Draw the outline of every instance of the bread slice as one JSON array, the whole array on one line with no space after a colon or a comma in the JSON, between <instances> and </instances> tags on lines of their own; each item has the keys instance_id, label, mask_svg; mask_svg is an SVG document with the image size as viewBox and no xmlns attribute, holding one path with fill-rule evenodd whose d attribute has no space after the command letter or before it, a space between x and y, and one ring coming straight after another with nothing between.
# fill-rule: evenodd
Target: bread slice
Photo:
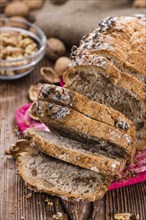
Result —
<instances>
[{"instance_id":1,"label":"bread slice","mask_svg":"<svg viewBox=\"0 0 146 220\"><path fill-rule=\"evenodd\" d=\"M64 162L48 156L42 153L34 146L32 147L28 141L24 140L20 140L13 145L10 151L12 155L16 160L16 163L18 172L27 184L37 191L47 193L54 196L54 195L59 196L65 199L73 199L89 201L94 201L103 197L111 181L110 179L96 172L78 167Z\"/></svg>"},{"instance_id":2,"label":"bread slice","mask_svg":"<svg viewBox=\"0 0 146 220\"><path fill-rule=\"evenodd\" d=\"M33 143L37 146L39 150L51 156L69 163L88 169L107 175L111 175L112 176L116 175L124 168L126 163L126 159L122 158L119 154L114 154L114 152L111 147L110 151L104 151L101 146L95 146L98 144L92 145L94 144L85 144L62 135L59 132L55 131L51 132L41 131L38 129L28 129L26 134L29 139L31 143Z\"/></svg>"},{"instance_id":3,"label":"bread slice","mask_svg":"<svg viewBox=\"0 0 146 220\"><path fill-rule=\"evenodd\" d=\"M83 56L79 59L77 55L77 63L73 61L73 62L65 73L64 75L65 85L66 88L73 90L83 95L88 96L88 98L106 105L110 106L109 102L113 103L113 108L119 111L122 109L123 113L131 120L136 121L143 119L143 114L145 115L146 108L145 97L146 88L145 84L139 81L134 77L128 74L124 73L121 76L121 72L115 67L113 69L113 64L108 60L105 57L101 56L86 54L86 56ZM120 101L124 105L121 109ZM119 79L116 75L117 71L119 74ZM74 63L76 64L74 67ZM112 76L111 74L112 71Z\"/></svg>"},{"instance_id":4,"label":"bread slice","mask_svg":"<svg viewBox=\"0 0 146 220\"><path fill-rule=\"evenodd\" d=\"M31 108L31 114L32 114L37 117L45 124L49 127L52 127L61 131L63 131L71 135L72 137L77 138L77 137L82 141L98 142L102 145L105 150L112 147L114 152L120 152L121 155L126 157L130 157L134 154L135 150L134 144L135 140L135 137L133 137L128 134L124 134L117 129L110 126L101 122L99 122L88 117L78 112L67 107L65 107L52 103L40 101L35 101L37 102L34 102Z\"/></svg>"},{"instance_id":5,"label":"bread slice","mask_svg":"<svg viewBox=\"0 0 146 220\"><path fill-rule=\"evenodd\" d=\"M110 64L106 58L92 55L86 56L86 60L83 56L76 66L69 67L64 77L67 88L75 91L83 95L87 96L91 99L107 106L113 108L122 113L132 121L133 121L137 128L137 139L139 140L140 133L143 134L142 139L146 138L145 137L144 124L146 120L146 109L145 94L146 88L144 84L133 77L126 74L121 79L115 80L108 72L108 67ZM146 142L145 145L146 148ZM89 56L89 61L88 59Z\"/></svg>"},{"instance_id":6,"label":"bread slice","mask_svg":"<svg viewBox=\"0 0 146 220\"><path fill-rule=\"evenodd\" d=\"M72 55L77 57L82 57L82 53L87 49L88 53L101 55L108 58L108 59L113 61L113 62L122 72L126 72L132 75L145 82L146 82L146 59L145 61L146 53L146 43L145 32L146 16L132 16L112 17L104 19L92 32L83 37L81 41L78 49L74 51Z\"/></svg>"},{"instance_id":7,"label":"bread slice","mask_svg":"<svg viewBox=\"0 0 146 220\"><path fill-rule=\"evenodd\" d=\"M55 85L47 84L43 84L38 95L38 100L43 101L47 101L51 102L68 107L77 111L91 118L117 128L120 130L130 134L135 133L135 127L133 123L122 114L119 112L113 109L99 103L91 100L86 96L84 96L76 92Z\"/></svg>"}]
</instances>

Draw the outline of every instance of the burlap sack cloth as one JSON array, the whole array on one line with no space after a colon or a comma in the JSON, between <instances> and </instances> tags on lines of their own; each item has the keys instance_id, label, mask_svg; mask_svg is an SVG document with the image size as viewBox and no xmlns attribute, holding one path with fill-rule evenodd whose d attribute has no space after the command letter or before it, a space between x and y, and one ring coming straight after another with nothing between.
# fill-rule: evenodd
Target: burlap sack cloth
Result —
<instances>
[{"instance_id":1,"label":"burlap sack cloth","mask_svg":"<svg viewBox=\"0 0 146 220\"><path fill-rule=\"evenodd\" d=\"M59 38L64 41L65 44L71 46L78 43L82 36L90 31L94 27L104 18L109 16L118 15L131 15L143 13L144 14L146 13L146 9L136 9L132 8L133 0L68 0L65 4L61 5L56 5L52 4L49 0L46 0L45 4L41 10L31 12L31 17L36 19L36 24L41 27L48 37L55 37Z\"/></svg>"}]
</instances>

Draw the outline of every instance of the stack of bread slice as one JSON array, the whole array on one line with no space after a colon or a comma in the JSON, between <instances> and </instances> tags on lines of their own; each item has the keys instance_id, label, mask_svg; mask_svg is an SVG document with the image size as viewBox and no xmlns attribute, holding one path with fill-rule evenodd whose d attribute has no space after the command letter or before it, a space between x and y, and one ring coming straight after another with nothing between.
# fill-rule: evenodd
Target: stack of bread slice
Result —
<instances>
[{"instance_id":1,"label":"stack of bread slice","mask_svg":"<svg viewBox=\"0 0 146 220\"><path fill-rule=\"evenodd\" d=\"M78 93L67 89L52 85L44 84L41 89L38 96L38 100L33 103L30 112L31 116L39 120L49 127L50 132L42 131L35 128L26 130L26 140L21 140L12 146L11 151L12 156L16 159L17 167L19 173L26 182L34 188L40 191L70 199L80 199L88 201L94 201L102 197L105 193L114 177L123 169L126 164L131 161L135 152L135 139L136 133L134 124L120 112L97 102L93 101Z\"/></svg>"},{"instance_id":2,"label":"stack of bread slice","mask_svg":"<svg viewBox=\"0 0 146 220\"><path fill-rule=\"evenodd\" d=\"M78 48L74 47L72 53L71 62L64 76L65 86L70 89L78 92L88 97L93 100L105 105L113 108L121 112L135 124L137 129L137 141L136 145L137 149L142 149L146 148L146 74L146 16L142 15L137 16L119 17L114 17L108 18L102 21L97 28L96 28L90 33L83 37Z\"/></svg>"}]
</instances>

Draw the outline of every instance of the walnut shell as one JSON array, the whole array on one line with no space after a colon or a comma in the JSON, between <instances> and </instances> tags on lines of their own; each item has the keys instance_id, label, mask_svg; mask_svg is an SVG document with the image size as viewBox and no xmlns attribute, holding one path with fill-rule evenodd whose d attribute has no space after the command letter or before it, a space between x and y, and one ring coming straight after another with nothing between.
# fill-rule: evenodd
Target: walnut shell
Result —
<instances>
[{"instance_id":1,"label":"walnut shell","mask_svg":"<svg viewBox=\"0 0 146 220\"><path fill-rule=\"evenodd\" d=\"M35 85L31 85L28 92L29 98L31 101L36 101L37 99L38 94L42 85L43 84L39 83Z\"/></svg>"},{"instance_id":2,"label":"walnut shell","mask_svg":"<svg viewBox=\"0 0 146 220\"><path fill-rule=\"evenodd\" d=\"M24 0L25 4L26 3L30 10L40 9L43 5L44 1L42 0L36 0L38 1L30 0Z\"/></svg>"},{"instance_id":3,"label":"walnut shell","mask_svg":"<svg viewBox=\"0 0 146 220\"><path fill-rule=\"evenodd\" d=\"M60 80L57 74L53 69L54 68L48 67L43 67L40 69L40 73L43 78L44 82L51 83L52 84L56 84L60 82Z\"/></svg>"},{"instance_id":4,"label":"walnut shell","mask_svg":"<svg viewBox=\"0 0 146 220\"><path fill-rule=\"evenodd\" d=\"M66 70L69 63L70 63L70 59L67 57L61 57L58 59L57 60L55 64L54 69L57 73L59 77L62 77L63 74Z\"/></svg>"},{"instance_id":5,"label":"walnut shell","mask_svg":"<svg viewBox=\"0 0 146 220\"><path fill-rule=\"evenodd\" d=\"M7 5L7 7L5 9L5 14L9 17L16 16L20 16L24 17L28 16L29 11L29 7L23 2L17 1L15 1Z\"/></svg>"},{"instance_id":6,"label":"walnut shell","mask_svg":"<svg viewBox=\"0 0 146 220\"><path fill-rule=\"evenodd\" d=\"M50 38L47 40L47 44L46 53L51 60L55 61L60 57L65 54L66 50L64 43L60 40L56 38Z\"/></svg>"}]
</instances>

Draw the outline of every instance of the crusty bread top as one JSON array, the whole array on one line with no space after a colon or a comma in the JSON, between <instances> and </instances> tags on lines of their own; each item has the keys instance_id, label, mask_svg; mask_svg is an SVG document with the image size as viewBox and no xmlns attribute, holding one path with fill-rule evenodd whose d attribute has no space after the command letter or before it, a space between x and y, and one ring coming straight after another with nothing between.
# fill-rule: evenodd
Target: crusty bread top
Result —
<instances>
[{"instance_id":1,"label":"crusty bread top","mask_svg":"<svg viewBox=\"0 0 146 220\"><path fill-rule=\"evenodd\" d=\"M70 65L64 74L65 87L69 88L70 85L73 79L75 79L74 77L72 80L73 73L77 73L79 67L93 66L98 68L97 70L98 74L99 72L113 84L117 85L124 88L125 89L127 89L133 93L143 102L145 102L146 98L145 96L146 90L146 86L143 82L139 81L136 77L125 72L122 73L114 64L105 57L101 55L91 54L89 54L89 51L85 50L87 51L83 51L81 56L76 56L75 59L76 61L70 64ZM102 71L99 70L101 69Z\"/></svg>"},{"instance_id":2,"label":"crusty bread top","mask_svg":"<svg viewBox=\"0 0 146 220\"><path fill-rule=\"evenodd\" d=\"M38 100L47 101L65 106L78 111L91 118L105 123L117 128L120 130L130 134L133 135L132 133L135 133L135 128L134 124L121 113L115 110L97 102L91 100L86 96L84 96L74 91L68 90L68 89L53 85L48 84L44 84L41 88L39 93L38 96Z\"/></svg>"},{"instance_id":3,"label":"crusty bread top","mask_svg":"<svg viewBox=\"0 0 146 220\"><path fill-rule=\"evenodd\" d=\"M18 172L22 177L27 184L33 189L37 191L47 193L54 196L54 195L59 196L65 199L73 199L89 201L94 201L103 197L111 181L109 177L108 178L96 172L89 170L84 169L64 162L48 156L40 152L36 147L31 145L28 141L24 140L20 140L11 147L10 152L12 156L16 159L16 163Z\"/></svg>"},{"instance_id":4,"label":"crusty bread top","mask_svg":"<svg viewBox=\"0 0 146 220\"><path fill-rule=\"evenodd\" d=\"M103 20L92 32L88 34L83 37L78 48L74 47L72 53L70 66L78 65L77 57L82 58L83 52L87 50L90 54L94 54L105 53L117 60L118 60L119 64L129 70L134 73L134 72L146 76L146 59L145 61L146 53L146 39L145 35L146 21L146 16L143 15L139 16L111 17Z\"/></svg>"},{"instance_id":5,"label":"crusty bread top","mask_svg":"<svg viewBox=\"0 0 146 220\"><path fill-rule=\"evenodd\" d=\"M117 129L104 123L94 120L78 112L67 107L65 107L52 103L40 101L35 101L37 102L34 102L31 108L31 113L38 117L39 117L40 120L48 126L52 126L61 130L63 129L69 133L74 134L77 136L81 136L85 139L87 139L104 142L107 141L110 145L110 143L114 145L115 150L119 148L120 149L124 151L125 153L131 157L135 152L135 134L134 136L130 136L130 135L125 133L125 134Z\"/></svg>"}]
</instances>

